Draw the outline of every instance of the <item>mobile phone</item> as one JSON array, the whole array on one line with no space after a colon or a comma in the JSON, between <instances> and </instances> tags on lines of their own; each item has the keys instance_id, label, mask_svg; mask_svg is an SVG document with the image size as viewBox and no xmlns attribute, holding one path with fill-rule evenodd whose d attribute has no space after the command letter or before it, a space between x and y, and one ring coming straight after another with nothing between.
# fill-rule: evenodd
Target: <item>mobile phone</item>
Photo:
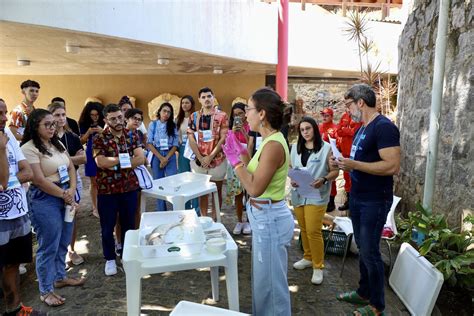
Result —
<instances>
[{"instance_id":1,"label":"mobile phone","mask_svg":"<svg viewBox=\"0 0 474 316\"><path fill-rule=\"evenodd\" d=\"M241 126L242 124L242 118L240 116L236 116L234 119L234 124L237 125Z\"/></svg>"}]
</instances>

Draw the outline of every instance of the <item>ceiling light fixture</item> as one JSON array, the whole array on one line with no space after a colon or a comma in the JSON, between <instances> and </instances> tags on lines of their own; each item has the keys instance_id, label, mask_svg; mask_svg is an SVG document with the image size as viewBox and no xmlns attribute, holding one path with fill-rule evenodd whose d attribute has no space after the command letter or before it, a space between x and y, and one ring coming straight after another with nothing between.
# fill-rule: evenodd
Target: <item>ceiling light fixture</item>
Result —
<instances>
[{"instance_id":1,"label":"ceiling light fixture","mask_svg":"<svg viewBox=\"0 0 474 316\"><path fill-rule=\"evenodd\" d=\"M223 70L221 68L215 67L213 70L213 74L223 74Z\"/></svg>"},{"instance_id":2,"label":"ceiling light fixture","mask_svg":"<svg viewBox=\"0 0 474 316\"><path fill-rule=\"evenodd\" d=\"M170 62L171 61L167 58L158 58L157 63L160 65L168 65Z\"/></svg>"},{"instance_id":3,"label":"ceiling light fixture","mask_svg":"<svg viewBox=\"0 0 474 316\"><path fill-rule=\"evenodd\" d=\"M78 45L67 43L65 47L67 53L75 54L79 53L80 47L79 45Z\"/></svg>"},{"instance_id":4,"label":"ceiling light fixture","mask_svg":"<svg viewBox=\"0 0 474 316\"><path fill-rule=\"evenodd\" d=\"M31 61L26 59L18 59L17 61L17 65L20 66L29 66L31 63Z\"/></svg>"}]
</instances>

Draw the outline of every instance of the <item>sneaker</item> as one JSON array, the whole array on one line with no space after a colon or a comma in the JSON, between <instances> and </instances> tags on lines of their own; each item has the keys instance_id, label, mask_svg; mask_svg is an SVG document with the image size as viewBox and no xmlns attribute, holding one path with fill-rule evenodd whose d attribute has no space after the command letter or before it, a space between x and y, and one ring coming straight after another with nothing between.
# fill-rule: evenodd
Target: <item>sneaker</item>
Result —
<instances>
[{"instance_id":1,"label":"sneaker","mask_svg":"<svg viewBox=\"0 0 474 316\"><path fill-rule=\"evenodd\" d=\"M238 222L235 226L233 230L233 234L236 235L240 235L242 231L244 224L240 222Z\"/></svg>"},{"instance_id":2,"label":"sneaker","mask_svg":"<svg viewBox=\"0 0 474 316\"><path fill-rule=\"evenodd\" d=\"M110 276L117 274L117 270L116 261L114 260L107 260L105 264L105 270L104 268L105 275Z\"/></svg>"},{"instance_id":3,"label":"sneaker","mask_svg":"<svg viewBox=\"0 0 474 316\"><path fill-rule=\"evenodd\" d=\"M78 254L74 251L70 252L68 252L68 257L70 262L71 261L73 265L77 265L75 266L82 264L84 261L83 257Z\"/></svg>"},{"instance_id":4,"label":"sneaker","mask_svg":"<svg viewBox=\"0 0 474 316\"><path fill-rule=\"evenodd\" d=\"M313 269L313 274L311 279L311 283L315 284L316 285L320 285L323 281L323 270L321 269Z\"/></svg>"},{"instance_id":5,"label":"sneaker","mask_svg":"<svg viewBox=\"0 0 474 316\"><path fill-rule=\"evenodd\" d=\"M312 261L308 260L303 258L303 259L300 260L294 263L293 266L295 269L302 270L306 268L312 267Z\"/></svg>"},{"instance_id":6,"label":"sneaker","mask_svg":"<svg viewBox=\"0 0 474 316\"><path fill-rule=\"evenodd\" d=\"M27 273L26 264L20 264L19 267L19 274L22 275Z\"/></svg>"},{"instance_id":7,"label":"sneaker","mask_svg":"<svg viewBox=\"0 0 474 316\"><path fill-rule=\"evenodd\" d=\"M247 234L245 235L251 234L252 230L250 224L248 222L244 222L246 223L243 223L243 234Z\"/></svg>"}]
</instances>

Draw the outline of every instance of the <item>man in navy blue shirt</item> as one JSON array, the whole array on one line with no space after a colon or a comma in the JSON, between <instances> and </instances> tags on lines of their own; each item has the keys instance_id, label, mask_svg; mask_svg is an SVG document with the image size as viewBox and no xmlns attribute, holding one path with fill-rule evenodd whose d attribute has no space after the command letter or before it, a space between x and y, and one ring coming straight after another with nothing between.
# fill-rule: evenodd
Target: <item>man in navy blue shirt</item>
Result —
<instances>
[{"instance_id":1,"label":"man in navy blue shirt","mask_svg":"<svg viewBox=\"0 0 474 316\"><path fill-rule=\"evenodd\" d=\"M345 95L345 104L350 112L351 119L356 122L363 122L363 124L356 132L353 139L350 158L343 158L333 159L332 163L341 169L350 172L352 184L350 205L350 209L355 239L359 249L360 280L358 290L339 294L338 300L365 305L355 311L357 315L380 315L385 309L384 294L384 269L379 247L382 231L393 200L393 175L398 173L400 165L400 136L398 128L387 118L376 111L376 96L371 87L365 84L356 84L349 89Z\"/></svg>"}]
</instances>

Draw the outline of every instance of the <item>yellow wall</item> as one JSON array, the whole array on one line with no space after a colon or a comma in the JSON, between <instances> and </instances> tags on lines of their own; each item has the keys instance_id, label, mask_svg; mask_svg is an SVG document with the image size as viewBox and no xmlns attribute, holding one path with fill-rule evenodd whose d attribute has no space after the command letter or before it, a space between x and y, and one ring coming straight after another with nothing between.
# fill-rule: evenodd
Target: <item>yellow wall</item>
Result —
<instances>
[{"instance_id":1,"label":"yellow wall","mask_svg":"<svg viewBox=\"0 0 474 316\"><path fill-rule=\"evenodd\" d=\"M17 76L1 75L0 80L0 97L5 100L10 111L22 100L22 95L19 87L22 81L29 79L37 81L41 86L39 99L35 103L36 107L45 108L53 97L60 96L66 100L68 116L78 119L87 97L99 97L104 104L117 103L123 94L136 97L136 106L144 111L146 120L148 120L147 103L160 94L168 92L180 96L191 94L195 99L198 110L200 106L196 98L200 88L207 86L211 88L225 111L229 113L231 103L234 98L239 96L247 99L251 93L265 85L265 75L259 75L142 75L80 75L58 76Z\"/></svg>"}]
</instances>

